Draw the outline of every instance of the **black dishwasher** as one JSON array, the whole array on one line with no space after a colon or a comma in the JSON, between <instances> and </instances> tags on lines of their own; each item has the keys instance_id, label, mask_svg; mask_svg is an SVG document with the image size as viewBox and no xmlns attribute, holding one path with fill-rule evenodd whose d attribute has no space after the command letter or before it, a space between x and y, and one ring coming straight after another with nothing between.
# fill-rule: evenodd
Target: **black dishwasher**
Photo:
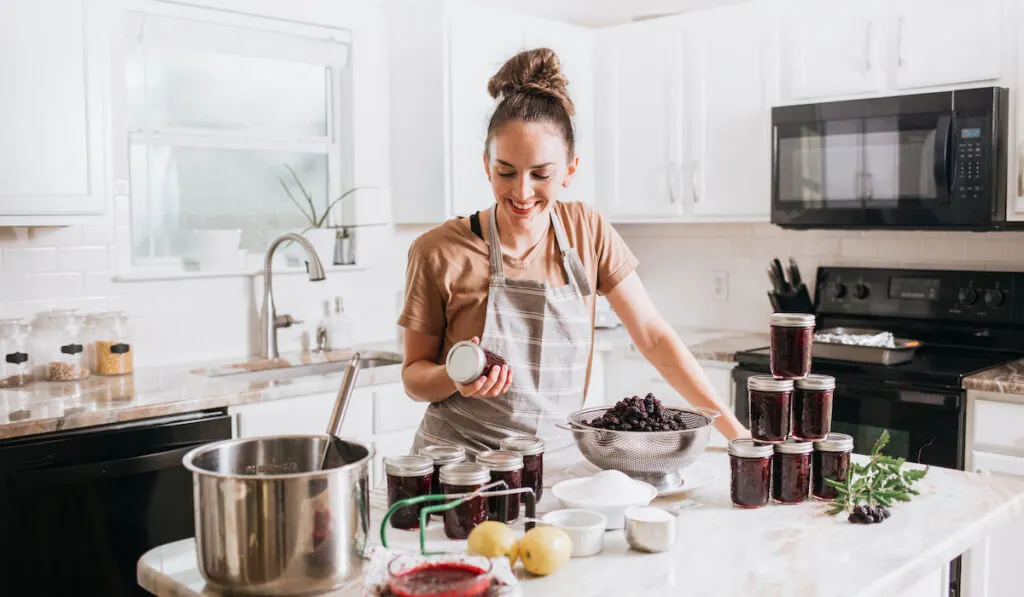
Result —
<instances>
[{"instance_id":1,"label":"black dishwasher","mask_svg":"<svg viewBox=\"0 0 1024 597\"><path fill-rule=\"evenodd\" d=\"M183 455L196 446L231 437L230 417L221 409L183 414L63 432L55 432L1 441L0 448L0 578L6 587L25 587L28 593L41 596L98 595L109 597L148 594L136 585L136 562L152 547L194 536L191 474L181 465Z\"/></svg>"}]
</instances>

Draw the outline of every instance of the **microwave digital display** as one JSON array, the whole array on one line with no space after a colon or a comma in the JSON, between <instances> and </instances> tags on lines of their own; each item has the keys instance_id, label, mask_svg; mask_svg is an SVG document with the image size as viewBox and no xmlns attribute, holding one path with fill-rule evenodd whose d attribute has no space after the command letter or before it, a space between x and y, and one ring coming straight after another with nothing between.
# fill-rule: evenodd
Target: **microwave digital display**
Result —
<instances>
[{"instance_id":1,"label":"microwave digital display","mask_svg":"<svg viewBox=\"0 0 1024 597\"><path fill-rule=\"evenodd\" d=\"M889 299L906 299L934 301L939 299L940 279L924 278L891 278L889 288Z\"/></svg>"},{"instance_id":2,"label":"microwave digital display","mask_svg":"<svg viewBox=\"0 0 1024 597\"><path fill-rule=\"evenodd\" d=\"M981 138L981 128L964 128L961 132L961 137L966 139L971 138Z\"/></svg>"}]
</instances>

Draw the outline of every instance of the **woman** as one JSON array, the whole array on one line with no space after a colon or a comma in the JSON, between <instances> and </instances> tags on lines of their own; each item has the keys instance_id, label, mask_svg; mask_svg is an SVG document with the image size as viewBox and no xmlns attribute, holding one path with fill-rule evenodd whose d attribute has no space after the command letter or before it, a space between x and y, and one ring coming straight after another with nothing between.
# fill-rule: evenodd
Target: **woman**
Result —
<instances>
[{"instance_id":1,"label":"woman","mask_svg":"<svg viewBox=\"0 0 1024 597\"><path fill-rule=\"evenodd\" d=\"M692 404L723 412L716 426L730 440L747 432L720 399L700 366L653 305L636 273L637 261L619 235L599 213L584 204L558 202L559 189L569 186L579 163L574 151L573 108L556 54L548 49L535 49L514 55L488 82L488 92L499 102L488 126L483 158L496 202L491 208L467 218L455 218L419 237L409 250L405 305L398 322L405 330L402 380L410 398L431 403L418 430L413 449L440 443L460 444L472 453L497 447L503 437L525 433L546 438L550 450L573 442L570 434L555 427L571 412L581 408L589 380L594 324L594 291L605 295L637 347L671 385ZM447 375L443 362L451 345L467 338L504 357L510 365L494 367L468 386L455 383Z\"/></svg>"}]
</instances>

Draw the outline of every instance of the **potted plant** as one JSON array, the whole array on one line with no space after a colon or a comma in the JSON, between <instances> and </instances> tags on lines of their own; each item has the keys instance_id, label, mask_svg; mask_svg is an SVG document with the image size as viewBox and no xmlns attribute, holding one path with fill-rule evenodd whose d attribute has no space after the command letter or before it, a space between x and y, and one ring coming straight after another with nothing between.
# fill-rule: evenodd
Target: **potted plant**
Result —
<instances>
[{"instance_id":1,"label":"potted plant","mask_svg":"<svg viewBox=\"0 0 1024 597\"><path fill-rule=\"evenodd\" d=\"M286 164L285 167L288 171L294 184L298 189L302 197L301 202L296 196L285 180L280 177L278 179L287 196L302 214L309 224L302 232L313 246L323 264L328 265L335 264L335 248L342 230L348 235L348 227L340 226L333 227L328 225L328 219L333 208L348 196L359 190L373 187L355 187L343 193L335 199L327 203L326 207L322 212L318 212L314 199L302 183L295 170Z\"/></svg>"}]
</instances>

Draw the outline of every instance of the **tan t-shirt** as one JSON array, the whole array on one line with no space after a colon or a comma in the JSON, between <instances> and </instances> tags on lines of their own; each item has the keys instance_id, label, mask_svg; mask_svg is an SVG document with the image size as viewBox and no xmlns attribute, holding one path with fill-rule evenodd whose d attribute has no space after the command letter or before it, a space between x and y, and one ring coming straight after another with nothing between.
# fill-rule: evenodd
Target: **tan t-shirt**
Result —
<instances>
[{"instance_id":1,"label":"tan t-shirt","mask_svg":"<svg viewBox=\"0 0 1024 597\"><path fill-rule=\"evenodd\" d=\"M443 337L442 348L435 361L440 364L452 344L483 335L490 273L487 242L472 232L469 218L456 218L421 235L411 246L408 257L405 304L397 325L418 332ZM551 207L564 226L570 245L578 250L592 288L603 296L637 268L638 261L612 225L597 211L586 204L575 202L557 202ZM520 260L504 255L505 274L508 278L545 280L555 287L568 283L553 230L549 229L548 234ZM592 293L586 300L593 320L595 299ZM588 362L587 384L589 388L590 367ZM484 236L487 237L487 226L483 224Z\"/></svg>"}]
</instances>

